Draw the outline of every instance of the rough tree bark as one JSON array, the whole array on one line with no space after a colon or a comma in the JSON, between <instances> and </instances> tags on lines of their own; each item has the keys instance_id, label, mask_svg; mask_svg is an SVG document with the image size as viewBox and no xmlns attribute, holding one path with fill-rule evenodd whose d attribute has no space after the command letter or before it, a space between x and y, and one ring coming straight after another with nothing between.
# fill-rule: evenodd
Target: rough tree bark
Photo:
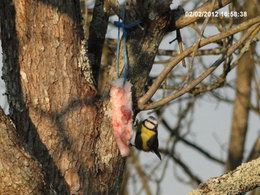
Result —
<instances>
[{"instance_id":1,"label":"rough tree bark","mask_svg":"<svg viewBox=\"0 0 260 195\"><path fill-rule=\"evenodd\" d=\"M188 195L221 195L225 194L234 195L243 194L248 191L249 191L258 187L260 187L260 158L257 159L244 164L243 164L236 169L225 174L219 177L212 178L207 181L204 183L200 184L199 188L189 193Z\"/></svg>"},{"instance_id":2,"label":"rough tree bark","mask_svg":"<svg viewBox=\"0 0 260 195\"><path fill-rule=\"evenodd\" d=\"M27 144L31 155L35 156L38 161L42 164L45 184L50 194L69 194L113 193L117 191L123 171L124 159L120 158L111 130L109 110L107 102L98 102L97 93L82 76L78 62L83 35L81 26L79 2L71 0L60 1L6 0L1 3L1 26L3 38L2 43L4 54L4 61L3 76L6 83L8 98L10 106L10 115L16 125L17 131L23 142Z\"/></svg>"},{"instance_id":3,"label":"rough tree bark","mask_svg":"<svg viewBox=\"0 0 260 195\"><path fill-rule=\"evenodd\" d=\"M0 194L41 194L45 191L43 190L44 184L42 178L44 177L41 173L41 166L36 160L32 159L30 155L25 151L24 145L17 137L14 124L12 122L4 113L2 109L0 109L0 171Z\"/></svg>"}]
</instances>

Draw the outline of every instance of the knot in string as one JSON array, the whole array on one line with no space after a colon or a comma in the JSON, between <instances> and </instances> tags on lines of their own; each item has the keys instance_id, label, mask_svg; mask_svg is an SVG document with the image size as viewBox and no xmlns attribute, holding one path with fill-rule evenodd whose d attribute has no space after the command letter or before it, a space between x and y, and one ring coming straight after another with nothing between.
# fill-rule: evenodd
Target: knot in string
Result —
<instances>
[{"instance_id":1,"label":"knot in string","mask_svg":"<svg viewBox=\"0 0 260 195\"><path fill-rule=\"evenodd\" d=\"M116 57L117 61L117 65L116 67L118 79L120 76L119 67L120 49L120 28L122 28L123 33L124 49L124 84L127 79L128 73L128 60L127 49L126 42L127 30L136 26L142 22L139 20L138 20L134 22L129 24L125 24L123 20L121 23L120 18L119 17L118 21L114 21L114 25L117 27L118 27L118 32L117 49L117 53ZM122 15L123 19L124 20L125 16L125 10L123 7L122 11Z\"/></svg>"},{"instance_id":2,"label":"knot in string","mask_svg":"<svg viewBox=\"0 0 260 195\"><path fill-rule=\"evenodd\" d=\"M120 21L120 20L118 21L114 21L114 25L120 29L121 27L123 31L123 36L126 36L127 32L127 30L136 26L142 22L139 20L136 21L132 23L128 24L123 24L125 23Z\"/></svg>"}]
</instances>

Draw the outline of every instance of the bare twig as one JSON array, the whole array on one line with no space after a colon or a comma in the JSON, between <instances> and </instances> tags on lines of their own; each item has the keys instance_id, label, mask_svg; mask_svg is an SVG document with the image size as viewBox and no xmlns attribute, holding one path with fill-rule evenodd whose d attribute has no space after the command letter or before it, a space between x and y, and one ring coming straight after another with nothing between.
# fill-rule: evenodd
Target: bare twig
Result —
<instances>
[{"instance_id":1,"label":"bare twig","mask_svg":"<svg viewBox=\"0 0 260 195\"><path fill-rule=\"evenodd\" d=\"M215 48L213 49L202 49L197 51L196 56L211 55L219 55L226 51L225 49L221 48ZM158 49L158 55L168 56L172 57L176 57L176 56L180 55L179 51L173 50L164 50L160 49L159 51ZM173 59L169 59L167 60L162 60L158 61L160 60L154 62L154 64L170 63L169 62ZM186 56L189 57L190 57L190 55ZM183 52L182 50L181 54Z\"/></svg>"},{"instance_id":2,"label":"bare twig","mask_svg":"<svg viewBox=\"0 0 260 195\"><path fill-rule=\"evenodd\" d=\"M143 185L145 191L147 195L151 195L152 194L151 191L150 187L148 183L149 181L147 179L146 175L141 166L138 158L135 153L134 155L133 153L132 158L132 163L134 166L138 174Z\"/></svg>"},{"instance_id":3,"label":"bare twig","mask_svg":"<svg viewBox=\"0 0 260 195\"><path fill-rule=\"evenodd\" d=\"M197 85L203 80L210 74L223 62L225 58L223 56L222 58L218 60L212 65L203 73L197 78L193 80L190 84L182 88L178 91L175 93L164 98L160 100L159 101L144 105L143 108L144 109L153 109L157 107L161 106L175 99L188 92Z\"/></svg>"},{"instance_id":4,"label":"bare twig","mask_svg":"<svg viewBox=\"0 0 260 195\"><path fill-rule=\"evenodd\" d=\"M182 136L179 135L179 128L181 128L181 123L180 121L184 119L184 118L187 114L187 113L193 105L194 102L190 102L187 106L187 108L183 110L184 111L179 114L178 113L179 118L177 122L177 123L176 127L172 128L169 125L163 118L162 123L169 132L170 132L171 136L176 136L176 139L181 141L187 145L191 147L195 150L199 152L203 155L207 157L209 159L223 165L224 163L225 162L221 160L216 157L215 157L204 149L197 145L189 141Z\"/></svg>"},{"instance_id":5,"label":"bare twig","mask_svg":"<svg viewBox=\"0 0 260 195\"><path fill-rule=\"evenodd\" d=\"M150 88L146 93L146 94L139 99L138 104L139 109L148 109L147 105L146 107L145 105L151 97L152 97L168 74L181 60L192 52L194 48L194 46L192 46L187 49L181 54L177 57L172 60L164 69L157 78ZM227 37L231 35L244 30L255 24L260 22L260 16L259 16L255 18L254 18L235 27L231 29L227 32L224 32L217 35L212 36L201 41L199 47L200 47L204 46L208 44ZM205 72L205 73L209 74L215 70L215 68L211 67ZM202 75L200 76L204 76L206 75ZM230 47L229 50L231 49Z\"/></svg>"},{"instance_id":6,"label":"bare twig","mask_svg":"<svg viewBox=\"0 0 260 195\"><path fill-rule=\"evenodd\" d=\"M197 94L212 90L218 88L224 84L225 80L225 79L227 72L224 71L219 77L212 85L204 86L200 88L197 88L191 91L192 94ZM238 62L241 57L249 50L250 46L253 41L254 38L256 34L260 29L259 27L255 29L255 30L252 34L250 38L246 41L246 43L239 54L239 56L237 58L228 69L228 73L230 71L238 65Z\"/></svg>"},{"instance_id":7,"label":"bare twig","mask_svg":"<svg viewBox=\"0 0 260 195\"><path fill-rule=\"evenodd\" d=\"M247 162L257 158L260 156L260 135L259 135L255 142L255 143L247 159Z\"/></svg>"},{"instance_id":8,"label":"bare twig","mask_svg":"<svg viewBox=\"0 0 260 195\"><path fill-rule=\"evenodd\" d=\"M203 23L200 31L199 37L197 43L196 43L193 51L191 57L192 57L189 64L189 68L188 71L187 76L184 82L184 85L189 82L190 82L190 78L192 71L193 64L195 57L195 55L197 52L198 51L200 42L202 39L203 34L208 23L210 17L206 17L206 18ZM217 0L213 0L211 4L210 10L208 11L212 12L213 10L214 5L216 1Z\"/></svg>"},{"instance_id":9,"label":"bare twig","mask_svg":"<svg viewBox=\"0 0 260 195\"><path fill-rule=\"evenodd\" d=\"M225 162L224 161L219 159L216 157L215 157L204 149L196 144L191 142L186 139L182 137L178 137L178 140L179 138L182 142L191 147L202 154L209 159L222 165L224 165Z\"/></svg>"},{"instance_id":10,"label":"bare twig","mask_svg":"<svg viewBox=\"0 0 260 195\"><path fill-rule=\"evenodd\" d=\"M162 149L159 151L167 156L171 157L174 161L175 162L180 166L183 170L192 180L196 182L197 185L201 183L201 179L196 176L191 170L182 160L178 158L166 149Z\"/></svg>"},{"instance_id":11,"label":"bare twig","mask_svg":"<svg viewBox=\"0 0 260 195\"><path fill-rule=\"evenodd\" d=\"M226 55L219 59L212 65L203 73L197 78L193 80L190 84L185 87L184 87L175 93L164 98L156 102L151 103L146 105L144 105L144 109L153 109L159 106L161 106L175 99L188 92L197 85L203 80L217 68L225 59L225 58L229 56L251 35L252 31L253 32L258 28L259 24L255 24L250 28L249 29L238 42L229 48Z\"/></svg>"},{"instance_id":12,"label":"bare twig","mask_svg":"<svg viewBox=\"0 0 260 195\"><path fill-rule=\"evenodd\" d=\"M233 99L229 99L226 97L221 96L220 94L216 93L213 91L211 91L211 93L213 96L214 97L219 100L230 104L233 103L234 100ZM251 103L250 102L249 108L257 114L260 114L260 107L256 105L254 105ZM231 86L228 87L232 88L234 90Z\"/></svg>"},{"instance_id":13,"label":"bare twig","mask_svg":"<svg viewBox=\"0 0 260 195\"><path fill-rule=\"evenodd\" d=\"M220 48L216 48L212 49L203 49L199 50L196 52L196 56L211 55L219 55L226 51L226 49ZM160 56L164 56L175 57L179 55L184 51L183 49L177 50L171 50L159 49L157 55ZM107 38L106 37L105 44L107 44L110 50L110 54L114 56L115 56L114 52L116 49L116 41L115 39ZM168 59L166 60L158 60L153 63L155 64L161 64L168 63L173 59ZM190 57L190 55L186 56L189 57Z\"/></svg>"},{"instance_id":14,"label":"bare twig","mask_svg":"<svg viewBox=\"0 0 260 195\"><path fill-rule=\"evenodd\" d=\"M180 31L180 29L177 29L176 31L176 35L178 43L179 49L179 54L183 52L183 43ZM184 59L183 57L182 63L183 67L186 67L185 57Z\"/></svg>"}]
</instances>

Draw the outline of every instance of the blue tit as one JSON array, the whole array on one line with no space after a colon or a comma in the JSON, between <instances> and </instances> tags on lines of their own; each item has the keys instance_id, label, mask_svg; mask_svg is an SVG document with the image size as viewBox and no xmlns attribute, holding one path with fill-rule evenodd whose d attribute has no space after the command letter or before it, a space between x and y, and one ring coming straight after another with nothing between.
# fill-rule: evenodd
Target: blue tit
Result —
<instances>
[{"instance_id":1,"label":"blue tit","mask_svg":"<svg viewBox=\"0 0 260 195\"><path fill-rule=\"evenodd\" d=\"M155 117L151 116L149 116L149 117L139 124L138 123L137 130L135 140L135 147L140 150L147 151L147 152L150 151L154 152L158 157L161 161L161 156L158 150L159 143L158 142L158 131L157 133L158 122Z\"/></svg>"}]
</instances>

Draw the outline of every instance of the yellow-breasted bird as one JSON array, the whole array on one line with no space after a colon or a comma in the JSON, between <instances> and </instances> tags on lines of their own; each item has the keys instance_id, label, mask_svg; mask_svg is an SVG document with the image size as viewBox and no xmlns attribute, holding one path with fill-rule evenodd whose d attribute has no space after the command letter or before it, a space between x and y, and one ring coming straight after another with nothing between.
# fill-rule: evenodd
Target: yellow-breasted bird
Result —
<instances>
[{"instance_id":1,"label":"yellow-breasted bird","mask_svg":"<svg viewBox=\"0 0 260 195\"><path fill-rule=\"evenodd\" d=\"M135 140L135 147L138 149L145 151L151 151L155 153L161 161L161 156L158 150L159 143L158 142L158 131L157 133L158 122L155 117L151 116L149 116L149 117L139 124L138 125Z\"/></svg>"}]
</instances>

